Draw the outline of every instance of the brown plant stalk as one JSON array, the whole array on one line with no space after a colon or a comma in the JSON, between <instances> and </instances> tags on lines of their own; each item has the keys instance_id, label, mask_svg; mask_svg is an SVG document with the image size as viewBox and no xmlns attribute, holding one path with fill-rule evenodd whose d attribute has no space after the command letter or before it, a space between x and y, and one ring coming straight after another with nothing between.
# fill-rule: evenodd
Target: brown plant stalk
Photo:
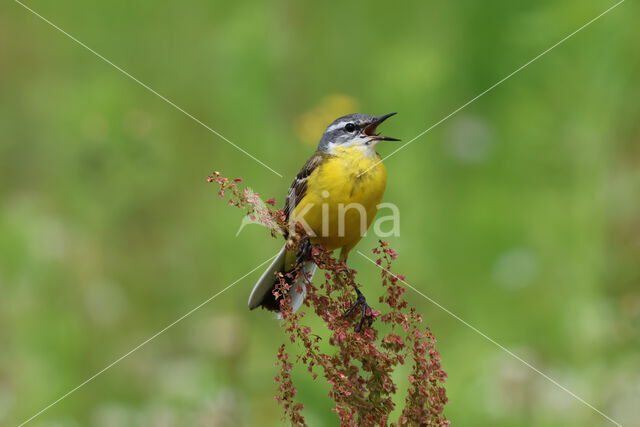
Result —
<instances>
[{"instance_id":1,"label":"brown plant stalk","mask_svg":"<svg viewBox=\"0 0 640 427\"><path fill-rule=\"evenodd\" d=\"M446 426L450 423L443 414L447 399L444 384L447 375L441 367L439 353L436 349L436 339L414 308L409 306L405 296L406 288L401 285L403 277L389 272L398 254L383 241L379 241L379 245L373 249L380 271L381 285L385 292L379 299L380 311L369 309L364 314L369 321L359 333L355 327L363 313L356 312L349 316L343 316L354 300L353 288L361 286L356 281L356 271L349 269L321 246L314 245L311 250L311 259L324 273L323 279L315 284L306 279L307 296L304 303L308 310L292 311L288 294L290 281L281 276L273 294L279 297L283 328L291 343L299 344L301 352L294 356L288 353L284 344L278 350L277 361L280 371L275 380L278 385L277 399L284 411L283 418L298 426L307 425L303 415L303 405L295 400L297 391L292 378L293 359L302 364L315 380L320 374L330 385L329 396L342 426ZM252 219L270 228L272 236L278 236L287 226L283 212L269 207L276 203L272 198L262 203L258 195L247 188L239 188L240 179L231 180L215 172L207 178L219 186L218 195L222 198L228 197L229 204L246 210ZM391 377L397 366L411 364L406 397L397 420L390 421L391 413L399 403L393 400L399 389ZM313 330L302 321L310 310L320 317L328 330L328 335ZM331 352L320 351L321 340L328 340ZM288 275L303 274L295 270Z\"/></svg>"}]
</instances>

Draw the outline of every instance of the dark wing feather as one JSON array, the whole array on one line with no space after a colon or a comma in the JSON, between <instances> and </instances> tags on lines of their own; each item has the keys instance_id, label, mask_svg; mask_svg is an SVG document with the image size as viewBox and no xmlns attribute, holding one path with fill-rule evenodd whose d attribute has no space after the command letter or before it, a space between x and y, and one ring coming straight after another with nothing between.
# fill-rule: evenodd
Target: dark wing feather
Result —
<instances>
[{"instance_id":1,"label":"dark wing feather","mask_svg":"<svg viewBox=\"0 0 640 427\"><path fill-rule=\"evenodd\" d=\"M284 209L285 218L288 223L291 214L299 202L305 196L307 189L307 181L312 172L319 166L327 155L326 153L316 152L305 164L295 178L292 183L288 193Z\"/></svg>"}]
</instances>

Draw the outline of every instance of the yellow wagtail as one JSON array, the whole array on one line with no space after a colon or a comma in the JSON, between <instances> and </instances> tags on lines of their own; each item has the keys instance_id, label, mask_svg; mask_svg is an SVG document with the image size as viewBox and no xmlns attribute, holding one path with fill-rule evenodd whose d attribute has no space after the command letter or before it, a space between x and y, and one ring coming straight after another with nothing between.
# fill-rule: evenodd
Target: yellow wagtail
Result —
<instances>
[{"instance_id":1,"label":"yellow wagtail","mask_svg":"<svg viewBox=\"0 0 640 427\"><path fill-rule=\"evenodd\" d=\"M291 231L295 223L301 224L309 238L307 244L320 244L330 251L341 249L340 259L346 262L349 252L363 236L374 218L386 187L386 170L374 148L381 141L399 141L398 139L382 136L376 133L376 127L396 112L380 116L373 116L362 114L351 114L337 119L328 126L320 141L316 152L305 164L294 180L288 192L284 212ZM296 283L292 283L289 291L294 311L302 304L306 291L304 281L315 272L316 266L313 262L301 258L300 252L285 244L277 257L256 283L247 302L251 310L259 306L270 310L279 311L279 301L272 292L276 283L275 273L288 273L299 265L300 271ZM361 303L363 314L367 303L357 288L358 300L356 304Z\"/></svg>"}]
</instances>

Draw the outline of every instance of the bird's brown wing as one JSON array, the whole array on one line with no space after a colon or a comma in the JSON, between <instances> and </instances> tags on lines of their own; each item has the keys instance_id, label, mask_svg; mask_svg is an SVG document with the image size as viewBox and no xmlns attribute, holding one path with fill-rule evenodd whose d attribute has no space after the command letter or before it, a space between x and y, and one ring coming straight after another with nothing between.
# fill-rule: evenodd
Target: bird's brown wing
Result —
<instances>
[{"instance_id":1,"label":"bird's brown wing","mask_svg":"<svg viewBox=\"0 0 640 427\"><path fill-rule=\"evenodd\" d=\"M305 164L295 178L292 183L289 190L284 208L284 214L288 223L291 214L299 202L303 199L306 194L307 188L307 180L312 173L322 162L328 154L320 152L316 152Z\"/></svg>"}]
</instances>

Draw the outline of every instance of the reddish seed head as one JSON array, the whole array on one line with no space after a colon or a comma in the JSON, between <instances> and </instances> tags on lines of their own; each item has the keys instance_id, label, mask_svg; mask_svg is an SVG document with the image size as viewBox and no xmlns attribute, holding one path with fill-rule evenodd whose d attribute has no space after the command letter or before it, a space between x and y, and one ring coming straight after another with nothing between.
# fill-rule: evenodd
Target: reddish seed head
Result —
<instances>
[{"instance_id":1,"label":"reddish seed head","mask_svg":"<svg viewBox=\"0 0 640 427\"><path fill-rule=\"evenodd\" d=\"M275 398L283 408L285 420L295 425L306 425L302 412L303 405L296 401L297 390L292 379L293 362L304 365L314 380L320 373L330 386L329 397L335 401L334 409L342 425L387 425L393 421L388 418L396 405L401 405L401 413L397 421L401 425L449 426L443 412L447 399L443 384L447 375L440 367L440 356L435 347L435 337L421 325L422 318L404 299L405 289L401 283L405 276L396 276L389 272L392 262L398 255L386 242L382 241L372 251L376 256L384 291L377 307L366 312L377 323L364 327L362 332L355 332L354 325L360 320L360 311L345 319L343 311L353 303L353 285L363 289L377 286L374 281L363 287L356 282L356 273L319 246L312 246L311 258L324 272L324 282L317 285L308 283L305 305L324 321L329 334L323 337L324 328L316 332L304 322L305 311L292 312L288 289L297 277L295 271L286 282L283 274L275 274L280 280L273 293L280 302L283 329L296 353L292 360L284 345L279 348L277 355L278 374L275 378L279 390ZM283 211L268 208L275 205L275 199L268 199L265 204L259 203L259 196L248 189L239 189L237 185L243 179L237 178L231 182L214 171L206 180L218 183L221 198L227 193L231 198L230 204L247 210L251 218L264 223L274 222L276 229L284 230L288 228ZM392 377L395 367L406 362L411 363L405 402L395 402L391 399L399 389ZM383 324L393 329L394 333L385 335L379 334L376 324ZM297 226L296 231L302 236L304 230ZM324 341L321 351L319 341Z\"/></svg>"}]
</instances>

